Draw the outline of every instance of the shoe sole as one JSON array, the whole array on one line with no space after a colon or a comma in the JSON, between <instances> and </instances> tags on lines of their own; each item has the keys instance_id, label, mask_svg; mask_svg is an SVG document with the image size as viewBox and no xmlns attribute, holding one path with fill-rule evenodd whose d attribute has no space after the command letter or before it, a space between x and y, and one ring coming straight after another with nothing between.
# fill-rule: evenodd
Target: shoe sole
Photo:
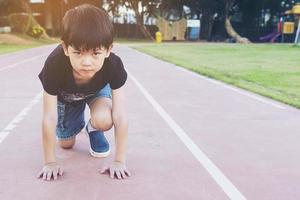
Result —
<instances>
[{"instance_id":1,"label":"shoe sole","mask_svg":"<svg viewBox=\"0 0 300 200\"><path fill-rule=\"evenodd\" d=\"M101 158L103 158L109 156L110 152L110 148L107 152L100 153L96 152L91 149L91 146L89 149L90 154L94 157Z\"/></svg>"},{"instance_id":2,"label":"shoe sole","mask_svg":"<svg viewBox=\"0 0 300 200\"><path fill-rule=\"evenodd\" d=\"M106 152L100 153L93 151L91 147L90 146L89 151L91 155L91 156L99 158L103 158L109 156L110 152L110 147L109 150ZM86 130L84 130L85 135L88 137L89 140L89 136Z\"/></svg>"}]
</instances>

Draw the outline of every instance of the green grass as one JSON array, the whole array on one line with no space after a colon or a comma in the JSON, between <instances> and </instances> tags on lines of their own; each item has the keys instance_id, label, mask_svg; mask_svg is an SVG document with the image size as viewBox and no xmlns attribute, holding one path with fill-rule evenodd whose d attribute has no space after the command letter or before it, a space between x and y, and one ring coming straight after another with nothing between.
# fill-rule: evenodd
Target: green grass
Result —
<instances>
[{"instance_id":1,"label":"green grass","mask_svg":"<svg viewBox=\"0 0 300 200\"><path fill-rule=\"evenodd\" d=\"M56 38L48 39L40 39L38 40L25 35L19 34L12 34L27 41L31 44L15 44L15 42L9 41L0 42L0 54L3 54L10 53L23 50L40 46L50 44L59 42L60 41Z\"/></svg>"},{"instance_id":2,"label":"green grass","mask_svg":"<svg viewBox=\"0 0 300 200\"><path fill-rule=\"evenodd\" d=\"M183 44L153 44L134 46L138 50L147 53L161 59L175 64L204 75L257 93L280 101L291 105L300 108L300 48L291 45L269 44L253 44L249 45L229 44L181 43Z\"/></svg>"},{"instance_id":3,"label":"green grass","mask_svg":"<svg viewBox=\"0 0 300 200\"><path fill-rule=\"evenodd\" d=\"M34 44L26 45L7 44L0 44L0 54L10 53L26 49L36 47L41 45Z\"/></svg>"},{"instance_id":4,"label":"green grass","mask_svg":"<svg viewBox=\"0 0 300 200\"><path fill-rule=\"evenodd\" d=\"M125 38L115 38L114 41L116 43L126 44L130 46L132 45L139 44L144 44L142 43L149 44L147 43L152 43L154 42L148 39L139 39L129 38L131 39Z\"/></svg>"}]
</instances>

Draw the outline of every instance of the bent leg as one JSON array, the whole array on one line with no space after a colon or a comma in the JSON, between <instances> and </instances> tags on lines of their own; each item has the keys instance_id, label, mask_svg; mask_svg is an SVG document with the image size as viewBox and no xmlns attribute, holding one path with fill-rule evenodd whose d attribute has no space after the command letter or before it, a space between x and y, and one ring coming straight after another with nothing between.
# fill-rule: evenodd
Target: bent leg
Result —
<instances>
[{"instance_id":1,"label":"bent leg","mask_svg":"<svg viewBox=\"0 0 300 200\"><path fill-rule=\"evenodd\" d=\"M90 106L91 122L91 124L95 129L103 131L106 131L112 128L113 124L112 115L112 101L110 98L104 97L99 97L93 101Z\"/></svg>"},{"instance_id":2,"label":"bent leg","mask_svg":"<svg viewBox=\"0 0 300 200\"><path fill-rule=\"evenodd\" d=\"M58 120L56 130L56 134L58 141L59 146L65 149L69 149L73 147L75 143L76 139L76 135L83 129L85 125L84 116L85 103L76 106L68 105L58 101L57 109L58 113Z\"/></svg>"}]
</instances>

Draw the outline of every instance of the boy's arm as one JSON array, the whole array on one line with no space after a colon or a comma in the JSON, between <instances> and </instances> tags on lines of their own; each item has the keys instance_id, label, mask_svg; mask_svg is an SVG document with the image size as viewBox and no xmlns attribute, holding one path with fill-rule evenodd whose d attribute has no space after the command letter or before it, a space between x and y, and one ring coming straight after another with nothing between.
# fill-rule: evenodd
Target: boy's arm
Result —
<instances>
[{"instance_id":1,"label":"boy's arm","mask_svg":"<svg viewBox=\"0 0 300 200\"><path fill-rule=\"evenodd\" d=\"M45 164L47 163L56 162L55 151L55 141L56 143L55 135L57 120L57 96L55 96L51 95L44 91L43 96L43 109L42 130L43 147L44 151L44 158Z\"/></svg>"},{"instance_id":2,"label":"boy's arm","mask_svg":"<svg viewBox=\"0 0 300 200\"><path fill-rule=\"evenodd\" d=\"M124 84L121 88L114 90L112 90L112 115L115 132L115 138L116 148L115 161L125 163L126 161L127 139L128 137L128 129L127 108L127 104L125 96L125 86Z\"/></svg>"}]
</instances>

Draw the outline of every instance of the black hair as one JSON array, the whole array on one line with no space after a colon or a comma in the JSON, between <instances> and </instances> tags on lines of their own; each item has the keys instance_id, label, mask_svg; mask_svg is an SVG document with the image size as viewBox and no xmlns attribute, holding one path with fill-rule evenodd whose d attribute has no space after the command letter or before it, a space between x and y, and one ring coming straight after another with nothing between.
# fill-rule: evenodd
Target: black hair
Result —
<instances>
[{"instance_id":1,"label":"black hair","mask_svg":"<svg viewBox=\"0 0 300 200\"><path fill-rule=\"evenodd\" d=\"M114 34L113 25L106 11L95 6L88 4L83 4L67 11L62 21L62 31L61 40L65 43L66 47L71 46L78 50L87 50L99 48L104 48L108 49L113 42L113 36Z\"/></svg>"}]
</instances>

